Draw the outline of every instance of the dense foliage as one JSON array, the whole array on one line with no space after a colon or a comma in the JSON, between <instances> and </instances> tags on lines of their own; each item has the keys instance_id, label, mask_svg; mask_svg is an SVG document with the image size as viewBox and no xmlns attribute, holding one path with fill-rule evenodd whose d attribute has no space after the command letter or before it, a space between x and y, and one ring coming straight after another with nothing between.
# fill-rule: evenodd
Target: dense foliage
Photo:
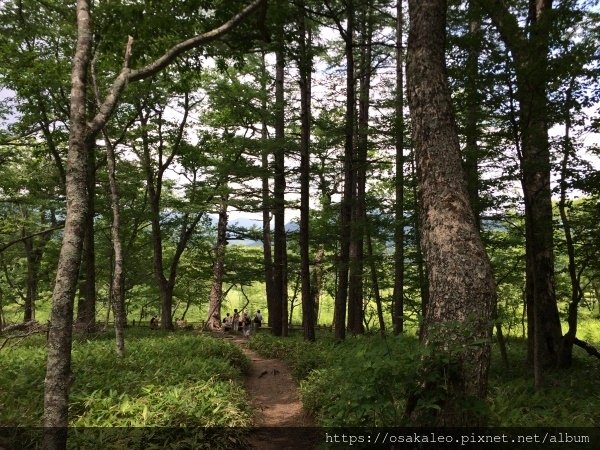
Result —
<instances>
[{"instance_id":1,"label":"dense foliage","mask_svg":"<svg viewBox=\"0 0 600 450\"><path fill-rule=\"evenodd\" d=\"M249 361L238 347L220 340L190 332L166 333L145 328L130 328L127 333L129 351L125 357L115 361L111 335L104 333L76 340L73 350L73 380L70 404L70 427L160 427L189 428L189 433L178 434L179 448L219 448L219 442L224 439L241 442L244 428L251 424L251 412L241 381L249 366ZM0 375L0 422L4 426L41 427L45 351L43 334L23 339L12 339L2 350L3 369ZM169 439L169 433L140 433L120 432L111 428L104 433L105 448L131 448L143 442L156 445ZM99 438L93 428L73 436L69 443L75 448L86 447ZM219 431L219 427L232 427L227 431Z\"/></svg>"},{"instance_id":2,"label":"dense foliage","mask_svg":"<svg viewBox=\"0 0 600 450\"><path fill-rule=\"evenodd\" d=\"M265 334L260 334L252 339L251 346L265 356L285 358L293 369L300 385L302 400L306 408L316 416L319 425L336 427L355 426L412 426L405 416L407 394L413 387L420 360L428 356L433 363L446 370L432 371L433 377L449 377L452 373L442 355L428 355L415 337L406 335L398 337L358 336L339 344L327 334L320 334L317 343L306 343L298 334L287 340L276 339ZM508 341L510 367L504 367L496 346L490 376L490 389L486 405L476 402L462 407L476 409L487 417L490 426L505 427L561 427L568 426L597 427L600 423L600 414L597 408L600 391L595 381L600 370L597 361L579 352L572 371L551 373L547 388L540 392L534 392L529 379L529 368L522 364L525 351L525 340L515 337ZM594 317L585 322L584 333L594 335L595 343L600 340ZM445 391L430 391L429 407L435 408L438 401L444 398ZM426 409L428 404L421 406Z\"/></svg>"}]
</instances>

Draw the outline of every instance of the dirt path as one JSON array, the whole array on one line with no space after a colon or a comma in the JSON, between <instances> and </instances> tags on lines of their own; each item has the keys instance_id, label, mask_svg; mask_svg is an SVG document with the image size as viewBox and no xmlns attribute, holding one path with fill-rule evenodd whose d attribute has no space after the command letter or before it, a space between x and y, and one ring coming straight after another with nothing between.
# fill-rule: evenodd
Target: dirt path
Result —
<instances>
[{"instance_id":1,"label":"dirt path","mask_svg":"<svg viewBox=\"0 0 600 450\"><path fill-rule=\"evenodd\" d=\"M247 348L247 339L240 336L227 336L226 338L240 347L251 361L249 373L245 381L245 387L255 412L254 429L249 440L252 448L263 450L278 449L312 449L316 436L305 428L315 426L314 421L304 410L300 400L297 386L292 377L290 370L283 361L276 359L267 359Z\"/></svg>"}]
</instances>

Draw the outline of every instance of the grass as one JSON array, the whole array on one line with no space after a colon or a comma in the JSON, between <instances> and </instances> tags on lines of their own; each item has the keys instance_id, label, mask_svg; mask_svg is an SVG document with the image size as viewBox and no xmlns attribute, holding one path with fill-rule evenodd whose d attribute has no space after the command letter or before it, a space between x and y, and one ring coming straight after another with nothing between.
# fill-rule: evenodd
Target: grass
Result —
<instances>
[{"instance_id":1,"label":"grass","mask_svg":"<svg viewBox=\"0 0 600 450\"><path fill-rule=\"evenodd\" d=\"M409 336L388 337L384 340L377 336L348 337L344 342L335 342L329 333L319 335L316 343L305 343L299 333L288 339L275 338L267 334L259 334L252 339L251 347L268 356L284 358L289 362L300 385L302 399L306 408L314 414L319 424L327 426L400 426L409 424L403 414L407 389L415 379L417 365L422 353L417 338ZM575 347L573 367L567 370L546 371L545 386L541 391L534 392L531 369L524 364L526 345L522 339L513 338L508 341L510 368L503 367L497 347L493 347L492 367L490 371L488 396L484 411L491 426L541 426L550 427L571 426L600 427L600 386L597 382L600 372L600 362Z\"/></svg>"},{"instance_id":2,"label":"grass","mask_svg":"<svg viewBox=\"0 0 600 450\"><path fill-rule=\"evenodd\" d=\"M243 375L248 371L249 361L237 347L218 339L183 331L172 333L137 328L128 330L126 341L126 356L120 360L114 353L114 337L109 333L96 335L89 339L76 338L72 347L74 382L71 389L69 410L71 427L189 427L190 432L181 448L203 448L207 439L207 426L212 429L211 448L218 448L223 437L219 427L236 427L226 434L230 443L243 440L243 428L251 425L251 414L242 385ZM2 367L0 374L0 426L36 427L41 425L43 408L43 383L45 372L45 337L38 335L7 346L1 351ZM144 448L151 448L147 435L121 434L114 429L104 436L108 447L113 440L116 448L128 448L140 444L136 439L145 439ZM98 438L87 432L74 434L72 445L85 448L85 440ZM166 437L156 431L154 438L157 442Z\"/></svg>"}]
</instances>

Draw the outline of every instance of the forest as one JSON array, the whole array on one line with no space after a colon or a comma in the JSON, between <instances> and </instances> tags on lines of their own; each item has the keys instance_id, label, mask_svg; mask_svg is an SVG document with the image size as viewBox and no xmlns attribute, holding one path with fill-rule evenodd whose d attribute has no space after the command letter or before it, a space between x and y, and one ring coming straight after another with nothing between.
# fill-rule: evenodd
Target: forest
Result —
<instances>
[{"instance_id":1,"label":"forest","mask_svg":"<svg viewBox=\"0 0 600 450\"><path fill-rule=\"evenodd\" d=\"M600 427L600 87L600 6L598 0L153 0L1 0L0 5L0 391L0 428L29 427L31 449L85 448L93 437L68 431L89 427L210 427L221 448L244 446L257 414L243 399L254 353L288 363L303 406L318 427L523 427ZM157 432L142 437L116 431L103 438L115 449L173 438L174 448L204 448L205 430L166 437ZM263 326L241 344L223 338L223 318L235 310L264 316ZM0 431L0 448L24 437Z\"/></svg>"}]
</instances>

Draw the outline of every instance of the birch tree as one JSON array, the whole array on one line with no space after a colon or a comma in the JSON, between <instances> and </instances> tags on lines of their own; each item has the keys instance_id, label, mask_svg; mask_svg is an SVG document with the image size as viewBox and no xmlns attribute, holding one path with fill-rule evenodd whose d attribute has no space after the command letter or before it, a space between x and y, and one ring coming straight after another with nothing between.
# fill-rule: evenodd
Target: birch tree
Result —
<instances>
[{"instance_id":1,"label":"birch tree","mask_svg":"<svg viewBox=\"0 0 600 450\"><path fill-rule=\"evenodd\" d=\"M68 423L68 402L71 379L71 359L73 304L80 266L84 227L87 210L86 192L87 154L98 133L107 123L118 104L122 94L129 83L149 78L166 68L179 56L192 49L200 47L218 39L236 27L247 17L265 4L265 0L256 0L218 27L180 42L169 49L161 56L141 68L135 69L130 66L134 43L132 37L128 39L121 68L93 118L88 117L88 83L93 43L91 4L90 0L76 0L77 35L71 71L69 117L69 141L67 158L66 185L67 212L64 235L60 253L55 284L52 297L51 322L48 335L48 350L44 400L44 420L45 432L43 449L58 449L66 447L66 427Z\"/></svg>"}]
</instances>

